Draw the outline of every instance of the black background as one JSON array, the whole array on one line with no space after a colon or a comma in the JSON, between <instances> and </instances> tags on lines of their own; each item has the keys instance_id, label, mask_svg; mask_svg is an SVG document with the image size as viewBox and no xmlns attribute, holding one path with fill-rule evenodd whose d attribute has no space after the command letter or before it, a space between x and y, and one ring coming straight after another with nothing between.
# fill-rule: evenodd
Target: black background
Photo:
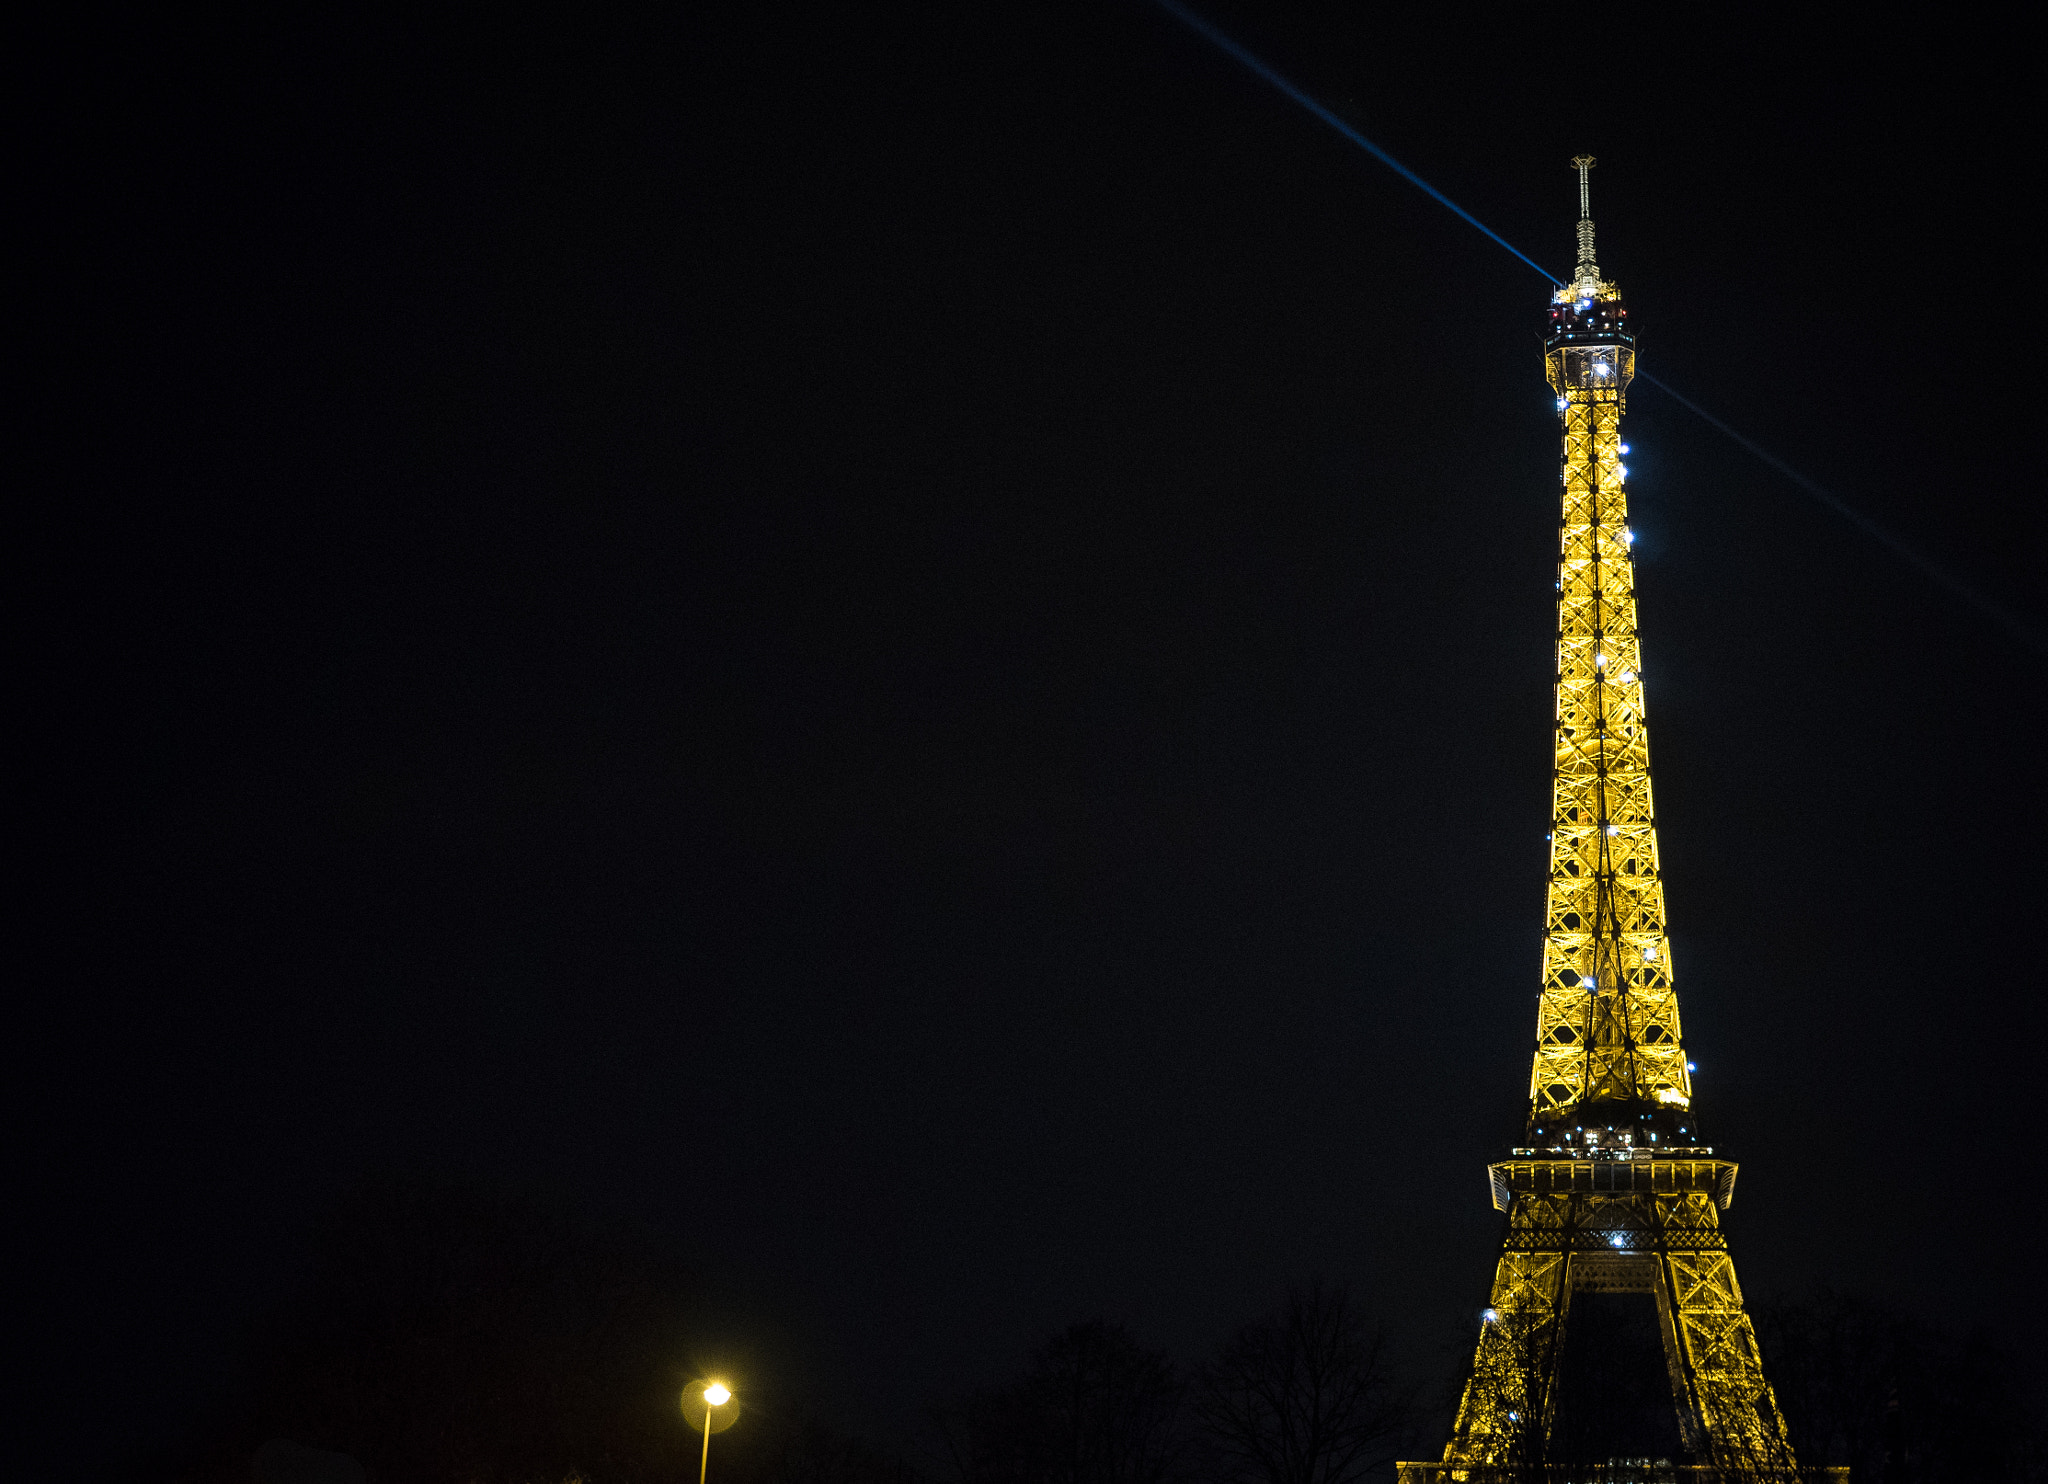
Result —
<instances>
[{"instance_id":1,"label":"black background","mask_svg":"<svg viewBox=\"0 0 2048 1484\"><path fill-rule=\"evenodd\" d=\"M373 1174L504 1180L654 1231L695 1264L733 1352L846 1425L901 1438L931 1398L1001 1374L1050 1326L1100 1312L1187 1356L1307 1274L1352 1281L1431 1379L1483 1296L1497 1233L1481 1170L1519 1130L1539 956L1554 612L1555 426L1536 339L1548 291L1538 276L1149 4L805 10L541 24L471 11L394 24L304 8L177 22L105 13L38 43L19 190L37 255L17 281L26 727L40 744L17 794L56 828L27 855L16 1045L18 1223L40 1237L15 1350L62 1471L89 1475L176 1440L235 1387L247 1327L289 1296L324 1213ZM1953 1323L2011 1324L2034 1266L2043 656L1641 383L1629 419L1649 708L1678 978L1709 1136L1745 1163L1731 1230L1753 1295L1836 1281ZM1655 24L1559 9L1378 11L1267 4L1206 12L1541 262L1570 265L1576 152L1593 151L1602 266L1628 292L1645 364L2039 629L2034 170L2020 40L1954 13L1881 29L1703 7Z\"/></svg>"}]
</instances>

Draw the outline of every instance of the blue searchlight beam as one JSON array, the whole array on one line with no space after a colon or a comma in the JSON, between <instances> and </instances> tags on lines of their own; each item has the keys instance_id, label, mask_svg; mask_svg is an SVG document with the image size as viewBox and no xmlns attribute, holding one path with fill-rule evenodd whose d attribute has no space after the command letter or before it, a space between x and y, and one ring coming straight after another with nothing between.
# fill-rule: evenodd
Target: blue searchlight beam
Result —
<instances>
[{"instance_id":1,"label":"blue searchlight beam","mask_svg":"<svg viewBox=\"0 0 2048 1484\"><path fill-rule=\"evenodd\" d=\"M1939 585L2004 625L2017 639L2038 652L2048 653L2048 636L1994 602L1840 498L1655 377L1639 372L1637 377L1655 387ZM1561 280L1271 66L1177 0L1153 0L1162 9L1544 277L1552 285L1562 284Z\"/></svg>"}]
</instances>

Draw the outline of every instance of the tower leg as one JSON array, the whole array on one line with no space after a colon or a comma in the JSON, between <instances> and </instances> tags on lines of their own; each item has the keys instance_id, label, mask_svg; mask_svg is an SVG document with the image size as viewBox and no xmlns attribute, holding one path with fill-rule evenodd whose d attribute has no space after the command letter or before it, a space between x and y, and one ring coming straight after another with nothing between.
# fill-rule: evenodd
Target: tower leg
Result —
<instances>
[{"instance_id":1,"label":"tower leg","mask_svg":"<svg viewBox=\"0 0 2048 1484\"><path fill-rule=\"evenodd\" d=\"M1474 1360L1444 1462L1468 1468L1529 1467L1542 1461L1553 1417L1557 1364L1562 1348L1571 1294L1569 1245L1559 1239L1569 1200L1525 1195L1515 1197Z\"/></svg>"},{"instance_id":2,"label":"tower leg","mask_svg":"<svg viewBox=\"0 0 2048 1484\"><path fill-rule=\"evenodd\" d=\"M1727 1470L1791 1470L1794 1460L1785 1425L1763 1372L1760 1354L1729 1253L1724 1248L1668 1254L1667 1262L1676 1309L1676 1331L1691 1380L1691 1407L1681 1404L1681 1419L1688 1410L1698 1419L1693 1430L1704 1435L1700 1452L1715 1465Z\"/></svg>"},{"instance_id":3,"label":"tower leg","mask_svg":"<svg viewBox=\"0 0 2048 1484\"><path fill-rule=\"evenodd\" d=\"M1464 1471L1522 1471L1545 1464L1556 1419L1559 1376L1573 1292L1584 1289L1655 1294L1666 1366L1683 1445L1697 1461L1735 1478L1790 1478L1795 1464L1784 1424L1767 1381L1712 1196L1705 1193L1609 1195L1515 1193L1472 1369L1443 1462L1449 1479Z\"/></svg>"}]
</instances>

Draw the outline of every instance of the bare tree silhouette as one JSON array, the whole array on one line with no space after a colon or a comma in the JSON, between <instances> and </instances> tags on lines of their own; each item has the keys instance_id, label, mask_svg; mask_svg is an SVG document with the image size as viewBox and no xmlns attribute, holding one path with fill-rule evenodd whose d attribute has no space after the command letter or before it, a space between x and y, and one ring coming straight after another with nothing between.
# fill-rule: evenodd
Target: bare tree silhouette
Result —
<instances>
[{"instance_id":1,"label":"bare tree silhouette","mask_svg":"<svg viewBox=\"0 0 2048 1484\"><path fill-rule=\"evenodd\" d=\"M1007 1388L975 1394L937 1409L934 1415L951 1471L962 1484L1168 1484L1186 1471L1187 1454L1182 1412L1186 1384L1166 1355L1143 1347L1122 1327L1097 1320L1071 1326L1035 1351L1025 1375Z\"/></svg>"},{"instance_id":2,"label":"bare tree silhouette","mask_svg":"<svg viewBox=\"0 0 2048 1484\"><path fill-rule=\"evenodd\" d=\"M1224 1484L1349 1484L1393 1461L1415 1418L1412 1398L1393 1382L1382 1335L1365 1322L1345 1289L1317 1283L1292 1291L1277 1313L1237 1330L1199 1378L1194 1408Z\"/></svg>"}]
</instances>

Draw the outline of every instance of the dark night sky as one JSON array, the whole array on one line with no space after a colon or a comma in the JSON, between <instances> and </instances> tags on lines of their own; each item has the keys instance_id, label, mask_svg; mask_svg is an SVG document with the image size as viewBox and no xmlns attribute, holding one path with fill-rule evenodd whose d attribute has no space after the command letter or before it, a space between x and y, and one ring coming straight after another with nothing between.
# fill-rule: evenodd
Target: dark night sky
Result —
<instances>
[{"instance_id":1,"label":"dark night sky","mask_svg":"<svg viewBox=\"0 0 2048 1484\"><path fill-rule=\"evenodd\" d=\"M108 17L50 41L22 185L47 251L13 286L24 311L26 653L40 763L25 792L57 827L27 866L37 962L17 994L18 1194L45 1244L28 1291L42 1429L83 1473L176 1438L234 1382L240 1337L292 1287L323 1214L380 1171L509 1180L661 1233L705 1273L740 1344L843 1421L898 1435L933 1396L1002 1374L1044 1330L1099 1312L1187 1355L1309 1274L1352 1281L1427 1371L1484 1294L1497 1233L1481 1171L1518 1130L1533 1022L1547 809L1556 463L1536 275L1149 6L794 9L663 25L370 24L327 11L191 24ZM1654 765L1680 988L1708 1131L1745 1166L1730 1226L1753 1295L1831 1280L1953 1322L2003 1322L2036 1267L2041 777L2047 661L1646 387L1629 420ZM1208 12L1538 259L1570 263L1574 153L1592 150L1603 265L1629 294L1646 365L2040 627L2037 243L2015 223L2038 188L2024 47L1957 12L1880 32L1698 10L1579 36L1562 10L1432 10L1420 18L1234 2Z\"/></svg>"}]
</instances>

